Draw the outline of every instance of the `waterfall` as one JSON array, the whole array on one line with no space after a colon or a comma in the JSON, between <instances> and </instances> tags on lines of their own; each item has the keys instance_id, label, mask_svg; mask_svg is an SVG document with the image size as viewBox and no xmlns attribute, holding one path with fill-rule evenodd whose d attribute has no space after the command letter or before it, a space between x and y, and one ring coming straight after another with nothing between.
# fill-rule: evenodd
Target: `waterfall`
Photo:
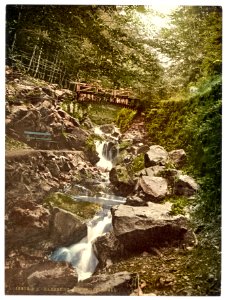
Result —
<instances>
[{"instance_id":1,"label":"waterfall","mask_svg":"<svg viewBox=\"0 0 227 300\"><path fill-rule=\"evenodd\" d=\"M109 209L112 205L120 204L125 202L125 198L113 195L108 195L104 194L95 197L91 195L91 191L77 184L70 188L66 187L65 192L73 192L72 198L76 201L83 201L96 202L102 205L103 210L94 216L94 218L87 223L87 236L82 239L81 241L68 247L62 247L54 251L51 255L51 259L55 261L68 261L76 269L78 276L78 280L80 281L90 277L94 272L98 263L98 261L93 250L92 244L95 239L110 230L112 226L112 222L111 213ZM96 150L98 153L100 159L96 166L104 171L104 177L108 175L108 171L113 167L113 161L116 157L118 153L118 148L116 145L119 139L109 134L104 134L97 126L94 131L97 134L106 138L107 137L109 141L96 141Z\"/></svg>"},{"instance_id":2,"label":"waterfall","mask_svg":"<svg viewBox=\"0 0 227 300\"><path fill-rule=\"evenodd\" d=\"M97 166L106 171L110 171L111 170L113 166L113 162L116 157L117 157L118 153L118 148L117 146L118 140L114 137L109 134L104 134L97 126L94 131L96 134L102 137L104 137L102 136L108 137L109 141L99 141L99 140L95 142L96 148L96 150L100 159L97 164Z\"/></svg>"},{"instance_id":3,"label":"waterfall","mask_svg":"<svg viewBox=\"0 0 227 300\"><path fill-rule=\"evenodd\" d=\"M109 231L111 227L111 214L109 210L104 210L99 214L94 217L87 225L87 231L88 229L87 237L83 238L79 243L74 244L69 247L63 247L58 249L51 254L51 259L55 261L66 261L72 264L72 266L76 269L78 276L78 281L84 280L92 275L98 263L98 261L93 251L92 242L99 236Z\"/></svg>"},{"instance_id":4,"label":"waterfall","mask_svg":"<svg viewBox=\"0 0 227 300\"><path fill-rule=\"evenodd\" d=\"M106 143L105 141L99 142L101 141L96 141L95 146L96 144L96 150L100 159L97 163L97 167L101 168L102 170L109 171L111 170L113 165L111 160L109 160L105 154L104 149L104 147Z\"/></svg>"}]
</instances>

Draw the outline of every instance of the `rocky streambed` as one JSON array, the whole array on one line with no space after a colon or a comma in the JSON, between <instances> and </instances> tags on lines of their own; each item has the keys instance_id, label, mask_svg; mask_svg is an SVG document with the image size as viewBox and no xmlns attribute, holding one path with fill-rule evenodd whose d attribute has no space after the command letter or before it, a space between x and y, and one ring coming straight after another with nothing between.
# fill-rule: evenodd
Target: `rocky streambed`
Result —
<instances>
[{"instance_id":1,"label":"rocky streambed","mask_svg":"<svg viewBox=\"0 0 227 300\"><path fill-rule=\"evenodd\" d=\"M34 101L28 105L23 102L14 104L7 112L6 125L6 133L8 137L27 144L29 148L10 151L6 151L6 225L5 229L6 245L6 294L57 295L202 295L211 293L207 289L218 291L218 272L214 270L210 259L199 273L196 280L190 278L195 271L191 266L195 264L191 262L200 250L197 237L191 226L190 218L190 210L199 187L193 178L185 174L181 170L187 156L182 148L169 152L159 145L152 145L141 132L142 123L122 136L113 124L107 124L97 129L87 118L85 130L78 120L69 115L56 104L56 92L50 87L40 90ZM89 278L81 282L71 260L67 259L67 255L54 261L51 255L63 247L68 249L88 236L88 225L104 209L109 209L108 230L100 231L103 235L90 239L90 257L95 257L97 263ZM35 130L46 130L52 133L57 143L52 145L32 142L25 139L23 132L28 128ZM22 86L19 93L20 97L30 95L32 88L28 91ZM214 255L218 255L219 248L215 248ZM200 283L205 281L209 282L206 287ZM180 270L184 265L186 270Z\"/></svg>"}]
</instances>

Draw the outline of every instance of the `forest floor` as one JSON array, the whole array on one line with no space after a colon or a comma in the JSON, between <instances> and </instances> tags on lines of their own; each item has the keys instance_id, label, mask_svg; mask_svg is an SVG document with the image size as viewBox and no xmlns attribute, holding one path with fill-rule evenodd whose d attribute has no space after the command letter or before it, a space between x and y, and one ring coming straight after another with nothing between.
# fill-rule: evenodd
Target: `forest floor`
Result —
<instances>
[{"instance_id":1,"label":"forest floor","mask_svg":"<svg viewBox=\"0 0 227 300\"><path fill-rule=\"evenodd\" d=\"M122 271L126 271L136 273L140 280L140 284L141 290L144 295L152 293L158 296L219 296L221 292L221 262L220 225L214 224L209 229L205 227L197 234L198 244L195 248L170 247L155 249L151 251L143 253L137 256L134 255L111 265L104 272L110 274Z\"/></svg>"}]
</instances>

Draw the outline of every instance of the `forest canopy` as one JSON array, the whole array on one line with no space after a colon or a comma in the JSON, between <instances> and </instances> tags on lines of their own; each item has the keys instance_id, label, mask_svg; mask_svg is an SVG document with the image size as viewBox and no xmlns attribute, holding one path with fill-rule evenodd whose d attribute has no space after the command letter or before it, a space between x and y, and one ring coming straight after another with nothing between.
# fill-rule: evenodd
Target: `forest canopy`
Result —
<instances>
[{"instance_id":1,"label":"forest canopy","mask_svg":"<svg viewBox=\"0 0 227 300\"><path fill-rule=\"evenodd\" d=\"M92 82L99 80L104 86L115 87L131 87L138 91L139 87L146 94L149 90L149 97L160 99L167 97L172 93L183 89L214 72L220 72L221 65L222 25L222 12L221 7L213 6L178 6L170 16L170 25L158 30L152 26L152 19L158 16L151 6L77 5L6 5L6 63L16 65L31 75L48 81L57 83L63 86L72 80ZM163 56L167 57L170 63L168 67L164 66L161 60ZM150 21L149 25L143 22L143 16Z\"/></svg>"}]
</instances>

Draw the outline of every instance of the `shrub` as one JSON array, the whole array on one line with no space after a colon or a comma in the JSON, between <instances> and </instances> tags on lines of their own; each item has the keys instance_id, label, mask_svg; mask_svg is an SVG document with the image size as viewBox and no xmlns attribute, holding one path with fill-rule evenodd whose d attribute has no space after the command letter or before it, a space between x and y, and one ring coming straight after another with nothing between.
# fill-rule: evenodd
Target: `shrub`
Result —
<instances>
[{"instance_id":1,"label":"shrub","mask_svg":"<svg viewBox=\"0 0 227 300\"><path fill-rule=\"evenodd\" d=\"M120 110L117 116L116 123L118 127L119 127L122 132L125 132L129 127L133 120L136 115L137 111L131 109L125 108L124 108Z\"/></svg>"}]
</instances>

